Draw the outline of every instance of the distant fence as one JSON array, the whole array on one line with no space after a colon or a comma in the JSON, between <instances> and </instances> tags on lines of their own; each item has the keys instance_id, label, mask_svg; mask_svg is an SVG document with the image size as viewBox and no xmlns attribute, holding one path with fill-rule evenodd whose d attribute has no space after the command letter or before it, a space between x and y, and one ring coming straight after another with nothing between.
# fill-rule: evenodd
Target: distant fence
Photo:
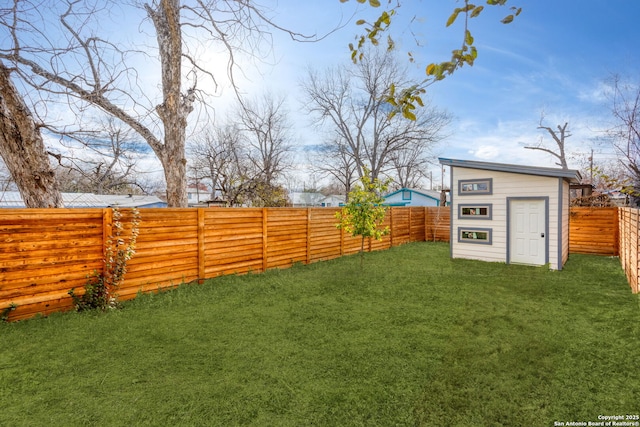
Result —
<instances>
[{"instance_id":1,"label":"distant fence","mask_svg":"<svg viewBox=\"0 0 640 427\"><path fill-rule=\"evenodd\" d=\"M122 299L132 299L139 291L147 292L226 274L258 272L277 267L288 267L297 262L308 263L358 253L362 241L336 229L335 208L214 208L168 209L140 209L140 225L135 254L128 264L128 272L119 293ZM0 313L13 303L18 307L10 313L10 319L15 320L72 308L72 300L67 293L71 288L82 289L91 273L103 269L104 244L109 237L112 221L112 209L0 209ZM365 251L380 250L412 241L449 240L449 208L389 208L386 223L392 232L380 241L366 241ZM123 223L130 221L132 212L123 208Z\"/></svg>"}]
</instances>

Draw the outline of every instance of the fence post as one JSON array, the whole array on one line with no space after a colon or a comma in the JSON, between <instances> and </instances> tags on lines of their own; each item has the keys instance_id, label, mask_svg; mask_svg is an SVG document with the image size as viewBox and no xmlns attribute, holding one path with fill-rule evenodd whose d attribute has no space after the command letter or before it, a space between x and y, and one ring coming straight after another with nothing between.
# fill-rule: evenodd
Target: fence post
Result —
<instances>
[{"instance_id":1,"label":"fence post","mask_svg":"<svg viewBox=\"0 0 640 427\"><path fill-rule=\"evenodd\" d=\"M262 208L262 221L263 237L262 244L263 242L262 255L263 259L262 266L263 271L267 271L268 261L268 245L267 241L268 237L267 233L268 229L268 221L267 207Z\"/></svg>"},{"instance_id":2,"label":"fence post","mask_svg":"<svg viewBox=\"0 0 640 427\"><path fill-rule=\"evenodd\" d=\"M341 227L340 230L340 256L343 256L344 254L344 227Z\"/></svg>"},{"instance_id":3,"label":"fence post","mask_svg":"<svg viewBox=\"0 0 640 427\"><path fill-rule=\"evenodd\" d=\"M393 215L393 207L390 207L389 211L390 215L390 219L389 221L390 227L390 234L389 232L390 240L390 247L393 247L393 236L394 232Z\"/></svg>"},{"instance_id":4,"label":"fence post","mask_svg":"<svg viewBox=\"0 0 640 427\"><path fill-rule=\"evenodd\" d=\"M206 265L205 258L205 213L204 208L197 208L197 228L198 250L198 283L202 284L206 278L205 265Z\"/></svg>"},{"instance_id":5,"label":"fence post","mask_svg":"<svg viewBox=\"0 0 640 427\"><path fill-rule=\"evenodd\" d=\"M429 218L429 211L428 207L425 206L423 209L424 209L424 241L428 241L429 229L428 230Z\"/></svg>"},{"instance_id":6,"label":"fence post","mask_svg":"<svg viewBox=\"0 0 640 427\"><path fill-rule=\"evenodd\" d=\"M640 235L640 210L636 210L636 222L634 226L636 231L636 243L633 247L633 251L635 256L636 261L633 266L633 276L635 287L632 287L631 289L633 293L637 293L640 286L640 252Z\"/></svg>"},{"instance_id":7,"label":"fence post","mask_svg":"<svg viewBox=\"0 0 640 427\"><path fill-rule=\"evenodd\" d=\"M409 226L408 224L409 232L409 242L412 242L412 209L413 208L409 207Z\"/></svg>"},{"instance_id":8,"label":"fence post","mask_svg":"<svg viewBox=\"0 0 640 427\"><path fill-rule=\"evenodd\" d=\"M306 251L306 262L307 264L311 263L311 221L312 219L311 208L307 208L307 228L306 232L307 236Z\"/></svg>"},{"instance_id":9,"label":"fence post","mask_svg":"<svg viewBox=\"0 0 640 427\"><path fill-rule=\"evenodd\" d=\"M112 208L103 208L102 211L102 232L103 230L102 247L103 252L102 256L105 261L107 256L108 245L113 233L113 212ZM104 278L108 273L106 270L106 262L102 262L102 272Z\"/></svg>"}]
</instances>

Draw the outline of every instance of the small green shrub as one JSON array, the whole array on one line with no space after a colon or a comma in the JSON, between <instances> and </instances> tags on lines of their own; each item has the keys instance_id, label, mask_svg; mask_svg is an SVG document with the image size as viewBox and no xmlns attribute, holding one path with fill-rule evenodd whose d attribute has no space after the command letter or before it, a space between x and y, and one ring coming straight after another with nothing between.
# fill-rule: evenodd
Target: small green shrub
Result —
<instances>
[{"instance_id":1,"label":"small green shrub","mask_svg":"<svg viewBox=\"0 0 640 427\"><path fill-rule=\"evenodd\" d=\"M366 238L374 238L379 240L390 232L389 226L383 227L386 214L386 207L383 205L384 201L383 193L387 191L388 185L386 182L381 182L377 179L371 179L369 170L365 168L364 175L360 178L361 183L356 185L352 191L348 193L348 201L340 211L335 214L339 222L336 226L339 229L343 229L353 237L361 236L361 247L360 249L361 269L363 260L364 244Z\"/></svg>"},{"instance_id":2,"label":"small green shrub","mask_svg":"<svg viewBox=\"0 0 640 427\"><path fill-rule=\"evenodd\" d=\"M9 306L3 309L0 313L0 321L4 322L8 322L9 314L17 308L16 304L12 302Z\"/></svg>"},{"instance_id":3,"label":"small green shrub","mask_svg":"<svg viewBox=\"0 0 640 427\"><path fill-rule=\"evenodd\" d=\"M135 253L135 246L139 230L140 215L138 209L133 209L128 240L125 234L125 228L122 222L122 214L117 208L113 210L113 235L109 237L105 245L104 272L94 271L93 275L89 276L84 288L84 293L80 295L76 294L74 287L68 292L72 299L77 311L96 310L104 311L120 307L117 296L117 291L124 279L127 269L127 263Z\"/></svg>"},{"instance_id":4,"label":"small green shrub","mask_svg":"<svg viewBox=\"0 0 640 427\"><path fill-rule=\"evenodd\" d=\"M84 287L85 292L80 295L76 295L75 288L68 292L72 299L77 312L91 310L96 310L105 311L111 309L119 308L119 303L116 295L111 293L104 275L100 272L94 271L93 275L88 277L87 282Z\"/></svg>"}]
</instances>

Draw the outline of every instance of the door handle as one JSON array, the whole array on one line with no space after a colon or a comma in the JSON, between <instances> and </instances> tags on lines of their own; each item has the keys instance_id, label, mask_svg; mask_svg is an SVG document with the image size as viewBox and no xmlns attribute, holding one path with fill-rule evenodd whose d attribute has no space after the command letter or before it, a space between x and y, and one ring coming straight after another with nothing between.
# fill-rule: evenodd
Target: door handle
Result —
<instances>
[{"instance_id":1,"label":"door handle","mask_svg":"<svg viewBox=\"0 0 640 427\"><path fill-rule=\"evenodd\" d=\"M541 237L544 238L545 237L545 233L541 233Z\"/></svg>"}]
</instances>

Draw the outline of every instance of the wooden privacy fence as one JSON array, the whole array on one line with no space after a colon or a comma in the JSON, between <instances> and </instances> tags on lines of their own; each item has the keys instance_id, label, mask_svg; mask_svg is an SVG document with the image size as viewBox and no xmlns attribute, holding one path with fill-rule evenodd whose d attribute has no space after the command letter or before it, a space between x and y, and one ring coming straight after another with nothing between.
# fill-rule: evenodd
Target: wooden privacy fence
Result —
<instances>
[{"instance_id":1,"label":"wooden privacy fence","mask_svg":"<svg viewBox=\"0 0 640 427\"><path fill-rule=\"evenodd\" d=\"M226 274L258 272L277 267L287 267L297 262L309 263L359 252L361 239L347 235L336 227L335 208L202 208L174 209L153 209L140 209L140 223L135 256L127 263L128 271L119 293L121 299L131 299L140 291L147 292ZM109 238L112 222L112 209L0 209L0 312L14 304L17 308L9 314L11 320L27 318L39 313L45 314L73 308L68 292L72 287L81 290L92 272L102 272L105 243ZM380 241L366 241L365 251L380 250L412 241L449 240L449 208L389 208L386 223L392 232ZM132 210L122 209L122 223L127 224L132 219Z\"/></svg>"},{"instance_id":2,"label":"wooden privacy fence","mask_svg":"<svg viewBox=\"0 0 640 427\"><path fill-rule=\"evenodd\" d=\"M208 208L174 209L140 209L140 226L135 255L128 263L128 272L118 294L123 299L133 298L140 291L147 292L226 274L266 271L270 268L287 267L297 262L308 263L358 253L361 239L349 236L335 227L337 208ZM14 320L73 308L68 292L72 287L80 290L94 271L102 271L105 246L112 226L112 209L0 209L0 314L12 304L18 307L8 315ZM633 292L640 291L638 282L639 252L638 231L639 223L638 210L625 208L570 208L570 252L619 256ZM380 241L366 241L365 251L380 250L414 241L449 241L450 208L389 208L386 223L392 232ZM131 220L132 211L122 210L124 224Z\"/></svg>"},{"instance_id":3,"label":"wooden privacy fence","mask_svg":"<svg viewBox=\"0 0 640 427\"><path fill-rule=\"evenodd\" d=\"M594 254L612 256L617 256L619 252L619 241L618 208L614 207L604 208L578 207L571 207L570 212L569 247L570 253Z\"/></svg>"},{"instance_id":4,"label":"wooden privacy fence","mask_svg":"<svg viewBox=\"0 0 640 427\"><path fill-rule=\"evenodd\" d=\"M619 208L618 211L620 242L620 261L631 288L634 293L640 292L640 283L639 279L640 259L639 255L640 249L639 235L638 230L640 226L640 217L638 209L630 208Z\"/></svg>"}]
</instances>

